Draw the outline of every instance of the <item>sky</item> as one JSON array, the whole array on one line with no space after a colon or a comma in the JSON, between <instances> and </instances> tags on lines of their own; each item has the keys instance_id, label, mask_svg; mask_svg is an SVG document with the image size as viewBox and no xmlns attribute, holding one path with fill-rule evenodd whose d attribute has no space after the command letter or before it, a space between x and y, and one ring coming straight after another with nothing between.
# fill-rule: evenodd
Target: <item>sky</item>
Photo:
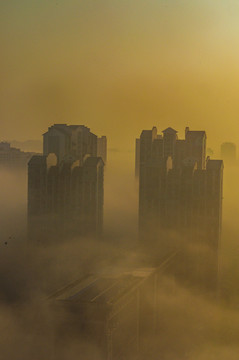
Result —
<instances>
[{"instance_id":1,"label":"sky","mask_svg":"<svg viewBox=\"0 0 239 360\"><path fill-rule=\"evenodd\" d=\"M209 146L217 151L222 141L239 142L238 122L239 104L239 0L225 0L20 0L1 0L0 8L0 140L11 139L21 140L39 139L49 126L55 123L82 124L87 125L98 135L107 135L109 147L114 150L109 154L111 168L107 166L105 175L105 216L106 238L125 245L137 235L137 203L138 195L133 176L133 153L135 138L139 136L142 129L149 129L156 125L160 131L169 126L175 127L182 138L185 126L207 130ZM44 275L39 281L37 268L44 268L50 284L73 279L80 263L89 265L89 244L81 252L80 262L76 248L71 244L43 255L42 260L29 259L25 263L25 255L19 251L19 245L24 237L26 222L26 202L27 184L25 175L5 173L0 179L2 191L0 195L1 249L0 274L7 274L7 281L1 276L0 313L3 320L0 325L3 334L0 343L9 358L9 352L19 351L24 359L33 358L32 351L45 351L50 338L39 340L39 333L47 337L46 324L50 325L48 312L39 312L42 321L34 321L34 328L29 318L35 319L34 301L42 298L32 285L43 282L46 290ZM170 326L163 329L161 340L168 346L167 339L178 339L173 344L173 353L178 354L190 344L195 351L189 359L210 360L216 352L218 359L238 359L238 311L225 312L180 288L173 292L167 283L160 296L161 316ZM238 266L238 213L239 195L237 191L238 168L225 169L224 206L222 249L223 289L238 310L239 271ZM30 299L19 316L9 306L9 299L14 298L18 292ZM118 253L121 262L121 251L117 247L107 253L107 258ZM127 264L136 260L127 248ZM205 338L201 339L194 327L198 326ZM132 163L125 165L125 156L131 157ZM167 359L172 357L172 342L170 348ZM2 293L6 293L6 299L2 299ZM175 323L168 317L173 315ZM101 256L106 254L103 247ZM10 359L19 359L19 355ZM118 150L125 150L122 155Z\"/></svg>"},{"instance_id":2,"label":"sky","mask_svg":"<svg viewBox=\"0 0 239 360\"><path fill-rule=\"evenodd\" d=\"M88 0L3 0L0 4L0 42L1 46L0 71L0 140L13 139L21 140L32 139L39 139L49 126L55 123L82 124L89 126L95 134L108 136L109 147L133 150L135 138L139 136L142 129L149 129L156 125L160 131L169 126L176 128L182 138L185 126L207 130L209 146L216 150L223 141L239 142L238 123L239 104L238 100L239 88L239 4L236 0Z\"/></svg>"}]
</instances>

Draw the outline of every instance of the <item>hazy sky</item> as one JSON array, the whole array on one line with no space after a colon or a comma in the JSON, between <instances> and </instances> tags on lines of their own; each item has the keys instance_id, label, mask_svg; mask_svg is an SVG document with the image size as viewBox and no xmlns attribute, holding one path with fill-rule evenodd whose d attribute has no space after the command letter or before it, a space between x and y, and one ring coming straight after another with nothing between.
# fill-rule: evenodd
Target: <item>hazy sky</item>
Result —
<instances>
[{"instance_id":1,"label":"hazy sky","mask_svg":"<svg viewBox=\"0 0 239 360\"><path fill-rule=\"evenodd\" d=\"M109 139L109 146L125 146L129 149L134 146L134 140L139 134L142 128L150 128L154 125L161 129L170 125L179 130L182 137L184 128L187 124L193 129L207 129L210 146L217 148L222 141L239 141L238 123L239 113L239 0L81 0L1 0L0 5L1 80L0 85L0 139L18 139L39 138L49 125L59 122L85 124L98 134L106 134Z\"/></svg>"}]
</instances>

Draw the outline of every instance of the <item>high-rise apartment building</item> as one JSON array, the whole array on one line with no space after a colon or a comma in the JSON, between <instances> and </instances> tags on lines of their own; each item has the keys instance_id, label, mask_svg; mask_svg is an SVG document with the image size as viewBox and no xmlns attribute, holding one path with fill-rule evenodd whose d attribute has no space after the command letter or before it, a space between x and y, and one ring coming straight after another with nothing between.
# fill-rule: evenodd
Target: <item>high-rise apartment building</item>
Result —
<instances>
[{"instance_id":1,"label":"high-rise apartment building","mask_svg":"<svg viewBox=\"0 0 239 360\"><path fill-rule=\"evenodd\" d=\"M54 124L53 126L49 127L47 132L43 134L43 154L46 155L52 153L56 154L59 163L64 160L79 160L82 162L85 155L88 154L92 156L97 156L97 137L95 134L91 133L89 128L83 125Z\"/></svg>"},{"instance_id":2,"label":"high-rise apartment building","mask_svg":"<svg viewBox=\"0 0 239 360\"><path fill-rule=\"evenodd\" d=\"M214 280L217 275L218 259L218 251L220 242L222 214L222 194L223 162L219 160L212 160L206 156L206 131L192 131L186 128L185 133L185 139L178 139L177 132L170 127L163 131L163 136L158 135L156 127L151 130L143 130L140 137L139 194L139 232L141 240L150 245L150 241L158 242L160 251L174 247L180 250L191 247L196 249L197 247L207 249L207 254L214 253L210 262L210 273L215 272ZM204 274L199 276L206 276L206 269Z\"/></svg>"},{"instance_id":3,"label":"high-rise apartment building","mask_svg":"<svg viewBox=\"0 0 239 360\"><path fill-rule=\"evenodd\" d=\"M234 143L228 142L223 142L225 143L221 144L221 156L225 163L230 164L235 164L236 160L236 146Z\"/></svg>"},{"instance_id":4,"label":"high-rise apartment building","mask_svg":"<svg viewBox=\"0 0 239 360\"><path fill-rule=\"evenodd\" d=\"M49 128L47 133L44 134L44 154L41 156L33 156L29 162L28 167L28 212L29 234L30 238L41 241L58 237L85 235L89 236L101 235L103 224L103 201L104 163L101 157L97 156L97 136L91 132L87 127L81 125L69 126L65 124L56 124Z\"/></svg>"}]
</instances>

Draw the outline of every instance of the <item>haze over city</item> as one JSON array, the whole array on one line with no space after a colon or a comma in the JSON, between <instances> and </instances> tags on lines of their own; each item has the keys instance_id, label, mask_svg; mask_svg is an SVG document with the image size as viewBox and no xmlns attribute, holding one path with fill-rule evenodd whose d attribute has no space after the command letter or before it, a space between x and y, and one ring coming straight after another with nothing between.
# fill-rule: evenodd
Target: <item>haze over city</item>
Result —
<instances>
[{"instance_id":1,"label":"haze over city","mask_svg":"<svg viewBox=\"0 0 239 360\"><path fill-rule=\"evenodd\" d=\"M215 147L227 137L232 141L239 141L237 133L238 94L238 26L239 6L236 0L175 1L114 1L89 1L61 0L34 2L27 0L20 1L11 0L1 3L1 41L2 45L1 68L1 123L0 128L3 139L40 139L41 135L52 122L74 124L77 119L84 119L95 133L107 133L109 140L109 147L125 147L131 149L136 134L140 133L141 129L159 123L165 129L169 124L182 133L185 126L206 129L211 146Z\"/></svg>"},{"instance_id":2,"label":"haze over city","mask_svg":"<svg viewBox=\"0 0 239 360\"><path fill-rule=\"evenodd\" d=\"M66 0L9 0L0 4L1 77L0 90L0 275L0 359L101 360L139 359L186 360L238 359L239 301L238 187L239 169L238 151L239 143L238 120L239 65L239 3L234 0L158 0L100 1Z\"/></svg>"}]
</instances>

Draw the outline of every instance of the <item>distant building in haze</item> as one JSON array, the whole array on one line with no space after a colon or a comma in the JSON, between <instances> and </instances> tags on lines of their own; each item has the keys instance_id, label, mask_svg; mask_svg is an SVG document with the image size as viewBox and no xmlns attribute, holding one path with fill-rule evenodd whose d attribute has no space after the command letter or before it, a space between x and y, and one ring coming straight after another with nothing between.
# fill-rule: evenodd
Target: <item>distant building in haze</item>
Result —
<instances>
[{"instance_id":1,"label":"distant building in haze","mask_svg":"<svg viewBox=\"0 0 239 360\"><path fill-rule=\"evenodd\" d=\"M25 152L27 152L42 153L42 141L40 140L33 140L29 139L29 140L22 141L14 140L8 141L11 145L12 146L20 149Z\"/></svg>"},{"instance_id":2,"label":"distant building in haze","mask_svg":"<svg viewBox=\"0 0 239 360\"><path fill-rule=\"evenodd\" d=\"M105 163L107 159L107 140L106 136L99 137L91 132L89 128L83 125L54 124L53 126L49 127L47 132L43 134L43 154L46 155L52 153L56 154L59 163L64 160L64 161L73 160L79 160L82 162L86 154L93 156L97 156L102 158Z\"/></svg>"},{"instance_id":3,"label":"distant building in haze","mask_svg":"<svg viewBox=\"0 0 239 360\"><path fill-rule=\"evenodd\" d=\"M212 282L216 279L218 267L218 253L221 233L222 211L222 194L223 162L219 160L212 160L206 157L206 131L192 131L187 127L185 131L185 139L178 139L177 131L169 127L163 131L163 136L158 136L156 126L151 130L143 130L140 137L139 199L139 233L142 241L150 246L150 241L158 241L164 248L176 246L179 250L188 245L208 248L208 255L212 249L214 255L210 261L210 270ZM206 276L207 272L202 275L204 265L198 266L202 276ZM165 240L169 233L172 239Z\"/></svg>"},{"instance_id":4,"label":"distant building in haze","mask_svg":"<svg viewBox=\"0 0 239 360\"><path fill-rule=\"evenodd\" d=\"M138 178L139 176L140 159L140 140L141 139L137 138L135 144L135 177Z\"/></svg>"},{"instance_id":5,"label":"distant building in haze","mask_svg":"<svg viewBox=\"0 0 239 360\"><path fill-rule=\"evenodd\" d=\"M221 146L221 156L226 163L231 163L231 164L236 162L236 145L234 143L228 142L224 142Z\"/></svg>"},{"instance_id":6,"label":"distant building in haze","mask_svg":"<svg viewBox=\"0 0 239 360\"><path fill-rule=\"evenodd\" d=\"M207 148L207 156L213 156L214 154L214 152L212 148Z\"/></svg>"},{"instance_id":7,"label":"distant building in haze","mask_svg":"<svg viewBox=\"0 0 239 360\"><path fill-rule=\"evenodd\" d=\"M85 126L81 125L54 124L53 126L49 127L47 132L43 134L43 154L46 155L53 153L57 156L58 162L72 160L79 160L82 162L85 155L88 154L92 156L97 156L97 136L89 131L91 130Z\"/></svg>"},{"instance_id":8,"label":"distant building in haze","mask_svg":"<svg viewBox=\"0 0 239 360\"><path fill-rule=\"evenodd\" d=\"M29 152L24 152L17 148L11 146L10 143L6 142L0 142L0 166L1 168L12 169L17 169L24 168L26 167L28 162L33 155L35 153Z\"/></svg>"},{"instance_id":9,"label":"distant building in haze","mask_svg":"<svg viewBox=\"0 0 239 360\"><path fill-rule=\"evenodd\" d=\"M43 241L57 237L85 235L90 236L101 235L103 226L104 170L104 163L101 157L97 157L97 136L84 126L68 126L64 124L56 124L49 128L48 132L44 134L44 154L41 156L33 156L29 162L28 167L28 213L29 237L34 240Z\"/></svg>"}]
</instances>

